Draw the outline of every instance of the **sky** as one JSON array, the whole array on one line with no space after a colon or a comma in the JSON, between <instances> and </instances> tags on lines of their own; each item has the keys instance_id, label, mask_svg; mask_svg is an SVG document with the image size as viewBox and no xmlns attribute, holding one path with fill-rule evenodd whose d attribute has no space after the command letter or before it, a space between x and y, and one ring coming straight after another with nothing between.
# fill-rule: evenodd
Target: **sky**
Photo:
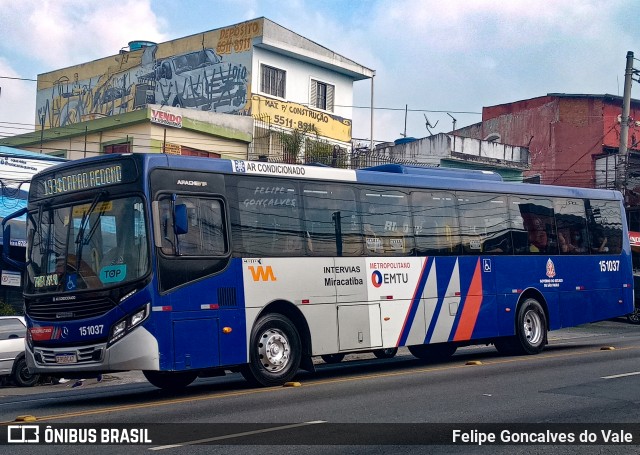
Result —
<instances>
[{"instance_id":1,"label":"sky","mask_svg":"<svg viewBox=\"0 0 640 455\"><path fill-rule=\"evenodd\" d=\"M454 119L456 128L480 122L482 108L546 95L550 93L622 95L627 51L632 51L637 59L633 68L640 68L640 0L625 0L395 0L123 0L106 2L95 0L0 0L0 138L32 131L35 120L36 77L40 74L116 54L132 40L146 40L159 43L260 17L264 17L376 72L373 85L374 126L373 141L382 143L406 136L419 138L452 130ZM372 95L371 81L367 80L354 83L353 139L371 141L370 110ZM633 83L632 97L640 100L640 84Z\"/></svg>"}]
</instances>

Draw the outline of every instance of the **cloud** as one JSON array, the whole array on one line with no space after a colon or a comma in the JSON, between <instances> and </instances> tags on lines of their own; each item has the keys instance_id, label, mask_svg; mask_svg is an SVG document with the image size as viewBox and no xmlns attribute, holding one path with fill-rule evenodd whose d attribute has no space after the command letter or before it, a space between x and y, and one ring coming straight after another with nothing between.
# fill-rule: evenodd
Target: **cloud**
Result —
<instances>
[{"instance_id":1,"label":"cloud","mask_svg":"<svg viewBox=\"0 0 640 455\"><path fill-rule=\"evenodd\" d=\"M167 37L161 30L167 29L164 20L156 16L152 9L150 0L128 0L116 2L90 2L78 0L57 1L47 0L0 0L0 26L4 39L0 41L0 53L7 59L0 59L0 76L35 79L37 74L31 72L43 73L116 54L132 40L166 41ZM36 88L36 83L2 78L0 82L2 89L0 96L0 122L10 122L22 124L21 128L34 123ZM0 135L4 136L26 132L0 123Z\"/></svg>"},{"instance_id":2,"label":"cloud","mask_svg":"<svg viewBox=\"0 0 640 455\"><path fill-rule=\"evenodd\" d=\"M32 131L35 117L35 82L18 80L9 78L20 78L19 74L10 66L6 59L0 57L0 75L4 76L0 80L0 137L5 137Z\"/></svg>"},{"instance_id":3,"label":"cloud","mask_svg":"<svg viewBox=\"0 0 640 455\"><path fill-rule=\"evenodd\" d=\"M618 94L623 80L626 51L633 50L639 41L640 15L633 14L638 6L631 0L613 0L604 4L598 0L541 0L535 3L524 0L385 0L361 2L295 0L283 3L277 0L227 0L182 2L153 2L149 0L125 0L118 2L90 2L86 0L0 0L0 53L22 77L33 78L38 74L112 55L132 40L141 39L160 42L263 16L356 62L376 71L374 101L377 108L392 108L396 110L375 110L375 140L395 140L404 130L405 116L404 107L408 104L407 135L418 137L427 135L424 115L438 125L433 131L450 131L453 121L445 112L453 114L459 128L481 120L479 113L483 107L541 96L554 92L575 93ZM369 110L353 108L353 135L365 139L370 133ZM355 82L353 106L368 106L371 98L370 81ZM35 96L31 88L26 99L31 103ZM33 122L33 113L28 113L28 122Z\"/></svg>"},{"instance_id":4,"label":"cloud","mask_svg":"<svg viewBox=\"0 0 640 455\"><path fill-rule=\"evenodd\" d=\"M152 11L150 0L128 0L116 2L89 2L78 0L70 0L62 2L50 0L23 0L19 2L8 0L0 0L0 6L3 10L0 24L9 38L0 45L9 55L18 51L29 59L38 62L38 67L44 72L116 54L123 47L127 46L129 41L141 39L163 41L167 37L159 30L166 29L165 24Z\"/></svg>"},{"instance_id":5,"label":"cloud","mask_svg":"<svg viewBox=\"0 0 640 455\"><path fill-rule=\"evenodd\" d=\"M372 49L376 58L371 68L376 69L375 92L375 106L401 108L408 103L407 127L408 135L419 137L428 135L424 117L425 113L432 124L439 121L436 131L450 131L453 120L444 113L418 112L444 110L454 114L458 128L480 121L481 115L457 114L453 112L480 112L482 107L542 96L554 92L577 93L617 93L617 79L622 77L627 46L638 45L638 16L632 21L636 26L620 27L620 18L634 4L624 1L607 2L606 6L595 0L580 0L527 2L523 0L426 1L422 0L378 1L366 21L363 33L367 40L353 43L351 52L343 51L344 55L355 60ZM404 125L404 112L396 111L389 123L376 120L376 139L393 140ZM356 87L355 104L366 102L369 96L366 89ZM354 131L358 134L366 133L368 126L356 122L354 113Z\"/></svg>"}]
</instances>

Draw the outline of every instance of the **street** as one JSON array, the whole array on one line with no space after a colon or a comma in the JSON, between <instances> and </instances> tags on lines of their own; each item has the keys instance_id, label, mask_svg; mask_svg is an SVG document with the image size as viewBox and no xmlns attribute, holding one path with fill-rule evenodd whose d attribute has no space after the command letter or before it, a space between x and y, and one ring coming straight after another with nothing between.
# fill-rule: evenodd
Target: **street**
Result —
<instances>
[{"instance_id":1,"label":"street","mask_svg":"<svg viewBox=\"0 0 640 455\"><path fill-rule=\"evenodd\" d=\"M452 428L483 428L493 431L529 428L554 429L563 434L583 427L599 434L609 424L619 424L623 439L628 429L634 444L640 444L640 425L625 425L639 422L640 380L640 328L619 319L549 333L549 347L539 356L500 357L492 346L462 348L447 362L426 364L414 358L403 348L393 360L374 360L371 354L351 355L338 365L318 364L317 374L301 373L297 377L300 387L249 388L238 374L230 374L222 378L200 379L181 393L168 394L148 384L139 372L108 374L100 384L89 378L82 387L70 388L70 383L29 388L0 387L0 420L7 426L32 415L24 423L57 426L63 424L80 427L97 428L127 424L151 430L152 443L126 447L127 452L159 451L173 453L254 453L268 445L277 444L279 453L299 453L302 445L305 453L470 453L628 453L636 451L634 446L615 444L606 446L572 445L440 445L436 446L408 445L432 436L429 432L446 432L448 440ZM68 454L113 451L114 446L70 445L64 448ZM15 445L11 449L29 449L31 453L46 453L48 447L41 445L23 447ZM477 441L477 432L469 435L466 441Z\"/></svg>"}]
</instances>

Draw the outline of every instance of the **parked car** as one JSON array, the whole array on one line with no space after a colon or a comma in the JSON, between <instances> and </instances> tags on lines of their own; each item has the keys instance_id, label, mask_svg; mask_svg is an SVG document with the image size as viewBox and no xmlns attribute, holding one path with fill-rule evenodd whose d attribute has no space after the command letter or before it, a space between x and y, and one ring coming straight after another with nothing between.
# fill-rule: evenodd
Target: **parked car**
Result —
<instances>
[{"instance_id":1,"label":"parked car","mask_svg":"<svg viewBox=\"0 0 640 455\"><path fill-rule=\"evenodd\" d=\"M39 379L39 375L30 373L27 367L25 356L25 347L26 325L24 318L19 316L0 316L0 379L10 378L17 386L28 387L35 385Z\"/></svg>"}]
</instances>

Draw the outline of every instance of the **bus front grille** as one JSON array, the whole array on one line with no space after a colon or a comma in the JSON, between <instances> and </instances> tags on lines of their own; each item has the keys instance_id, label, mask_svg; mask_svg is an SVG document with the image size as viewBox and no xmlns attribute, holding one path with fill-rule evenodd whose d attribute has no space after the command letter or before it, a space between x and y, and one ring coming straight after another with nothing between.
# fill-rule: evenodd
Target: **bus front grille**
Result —
<instances>
[{"instance_id":1,"label":"bus front grille","mask_svg":"<svg viewBox=\"0 0 640 455\"><path fill-rule=\"evenodd\" d=\"M36 320L68 321L95 317L104 315L115 307L115 303L107 299L97 299L99 300L77 301L47 302L33 302L29 303L26 309L29 316Z\"/></svg>"},{"instance_id":2,"label":"bus front grille","mask_svg":"<svg viewBox=\"0 0 640 455\"><path fill-rule=\"evenodd\" d=\"M70 355L75 355L75 362L72 364L77 364L92 363L102 361L104 357L104 347L99 345L70 349L57 349L35 348L34 352L38 363L52 365L71 365L69 364L61 364L57 362L57 356L63 354L67 356Z\"/></svg>"}]
</instances>

